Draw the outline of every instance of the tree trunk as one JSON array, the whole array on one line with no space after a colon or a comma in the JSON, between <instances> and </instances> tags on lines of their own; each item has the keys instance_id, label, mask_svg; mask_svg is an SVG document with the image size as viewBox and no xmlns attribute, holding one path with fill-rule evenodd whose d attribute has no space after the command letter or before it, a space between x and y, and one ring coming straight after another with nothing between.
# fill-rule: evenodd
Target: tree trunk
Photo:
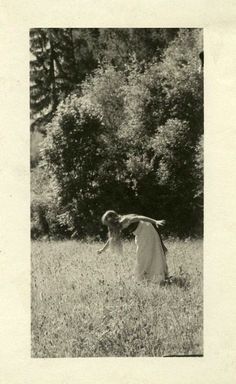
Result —
<instances>
[{"instance_id":1,"label":"tree trunk","mask_svg":"<svg viewBox=\"0 0 236 384\"><path fill-rule=\"evenodd\" d=\"M56 82L55 73L54 60L55 62L55 52L53 43L53 39L51 37L51 33L52 32L48 31L49 40L50 44L50 73L51 91L51 100L52 112L55 112L57 105Z\"/></svg>"}]
</instances>

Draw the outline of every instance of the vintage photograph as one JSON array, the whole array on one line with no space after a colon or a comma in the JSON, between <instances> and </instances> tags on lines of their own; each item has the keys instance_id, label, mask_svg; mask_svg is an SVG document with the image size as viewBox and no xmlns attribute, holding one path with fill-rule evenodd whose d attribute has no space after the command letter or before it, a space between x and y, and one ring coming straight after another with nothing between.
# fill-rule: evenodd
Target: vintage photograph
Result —
<instances>
[{"instance_id":1,"label":"vintage photograph","mask_svg":"<svg viewBox=\"0 0 236 384\"><path fill-rule=\"evenodd\" d=\"M164 357L179 356L200 357L204 355L203 334L203 199L204 70L203 28L31 28L29 32L30 65L30 145L31 209L31 358L110 357Z\"/></svg>"}]
</instances>

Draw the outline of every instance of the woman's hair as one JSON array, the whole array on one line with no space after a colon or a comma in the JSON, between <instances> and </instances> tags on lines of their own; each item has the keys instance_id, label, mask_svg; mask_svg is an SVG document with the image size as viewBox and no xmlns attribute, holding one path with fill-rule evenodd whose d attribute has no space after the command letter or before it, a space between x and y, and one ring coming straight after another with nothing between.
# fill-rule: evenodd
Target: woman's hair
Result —
<instances>
[{"instance_id":1,"label":"woman's hair","mask_svg":"<svg viewBox=\"0 0 236 384\"><path fill-rule=\"evenodd\" d=\"M121 231L122 227L122 226L119 220L120 218L119 214L116 212L112 210L109 210L105 212L101 220L104 225L108 226L110 232L117 232Z\"/></svg>"},{"instance_id":2,"label":"woman's hair","mask_svg":"<svg viewBox=\"0 0 236 384\"><path fill-rule=\"evenodd\" d=\"M119 216L116 212L112 210L107 210L109 211L106 211L102 217L102 222L104 225L115 224L119 222Z\"/></svg>"}]
</instances>

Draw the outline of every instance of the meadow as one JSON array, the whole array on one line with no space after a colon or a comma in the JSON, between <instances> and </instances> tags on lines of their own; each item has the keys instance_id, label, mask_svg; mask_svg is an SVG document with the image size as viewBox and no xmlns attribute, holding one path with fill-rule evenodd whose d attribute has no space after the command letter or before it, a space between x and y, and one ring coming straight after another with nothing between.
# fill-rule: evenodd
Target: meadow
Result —
<instances>
[{"instance_id":1,"label":"meadow","mask_svg":"<svg viewBox=\"0 0 236 384\"><path fill-rule=\"evenodd\" d=\"M124 256L114 256L108 251L100 255L96 254L101 244L96 242L62 241L32 241L31 284L31 355L36 358L69 357L138 356L203 355L203 261L202 240L188 240L184 241L171 239L165 242L169 251L167 257L170 275L174 275L173 282L160 287L154 282L137 282L133 277L135 262L135 242L125 242Z\"/></svg>"}]
</instances>

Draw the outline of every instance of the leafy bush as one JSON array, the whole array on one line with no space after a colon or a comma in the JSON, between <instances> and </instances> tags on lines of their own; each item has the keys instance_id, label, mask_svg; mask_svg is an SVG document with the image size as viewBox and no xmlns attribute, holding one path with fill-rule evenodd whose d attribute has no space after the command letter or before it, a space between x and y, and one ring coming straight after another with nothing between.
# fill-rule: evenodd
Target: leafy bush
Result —
<instances>
[{"instance_id":1,"label":"leafy bush","mask_svg":"<svg viewBox=\"0 0 236 384\"><path fill-rule=\"evenodd\" d=\"M44 168L40 166L38 166L31 171L31 237L35 239L43 237L52 238L59 238L64 236L66 232L66 228L62 226L59 220L58 215L59 214L57 201L57 197L55 187L52 179L48 175Z\"/></svg>"},{"instance_id":2,"label":"leafy bush","mask_svg":"<svg viewBox=\"0 0 236 384\"><path fill-rule=\"evenodd\" d=\"M47 182L51 189L50 200L44 193L41 197L40 209L55 216L55 220L51 218L51 225L65 236L73 236L81 238L88 236L103 236L105 232L100 226L100 217L106 209L114 209L122 213L131 211L159 218L164 218L168 220L167 232L183 236L202 232L202 154L201 137L203 133L202 77L198 70L198 46L199 34L194 31L181 31L163 54L161 62L156 60L146 63L138 61L134 54L121 70L103 63L82 84L79 91L72 94L59 105L52 121L47 127L46 137L41 146L42 158L41 166L47 176Z\"/></svg>"},{"instance_id":3,"label":"leafy bush","mask_svg":"<svg viewBox=\"0 0 236 384\"><path fill-rule=\"evenodd\" d=\"M49 175L54 181L54 191L57 198L57 207L59 212L58 219L62 227L67 228L67 232L72 234L76 231L80 237L89 232L90 221L95 214L96 208L93 203L95 197L99 192L99 186L95 178L96 173L98 172L101 161L101 150L99 147L99 134L101 127L101 122L94 112L89 114L86 110L82 108L75 94L60 105L56 115L52 122L47 126L47 135L42 147L43 163Z\"/></svg>"}]
</instances>

